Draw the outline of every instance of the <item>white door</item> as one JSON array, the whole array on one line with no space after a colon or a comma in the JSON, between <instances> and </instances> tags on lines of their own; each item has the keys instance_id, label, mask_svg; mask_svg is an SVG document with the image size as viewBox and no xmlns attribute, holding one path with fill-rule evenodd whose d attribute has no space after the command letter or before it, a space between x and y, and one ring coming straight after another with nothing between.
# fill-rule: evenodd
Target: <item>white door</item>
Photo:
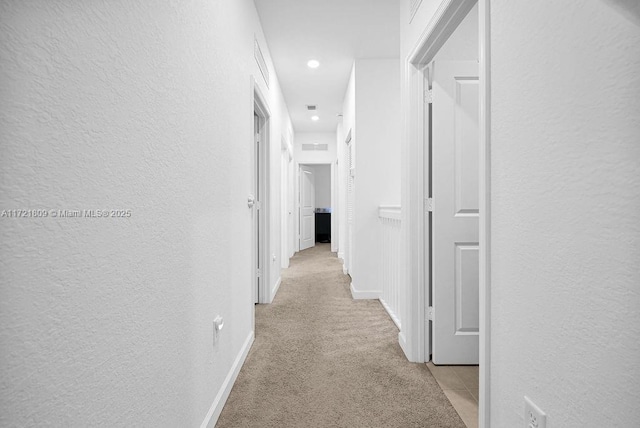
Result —
<instances>
[{"instance_id":1,"label":"white door","mask_svg":"<svg viewBox=\"0 0 640 428\"><path fill-rule=\"evenodd\" d=\"M300 170L300 249L301 251L315 246L315 185L313 169L307 166L301 166Z\"/></svg>"},{"instance_id":2,"label":"white door","mask_svg":"<svg viewBox=\"0 0 640 428\"><path fill-rule=\"evenodd\" d=\"M474 61L444 61L435 63L432 88L432 195L433 199L432 230L432 302L434 310L433 333L433 363L438 364L478 364L479 354L479 191L478 183L479 179L479 101L478 64Z\"/></svg>"}]
</instances>

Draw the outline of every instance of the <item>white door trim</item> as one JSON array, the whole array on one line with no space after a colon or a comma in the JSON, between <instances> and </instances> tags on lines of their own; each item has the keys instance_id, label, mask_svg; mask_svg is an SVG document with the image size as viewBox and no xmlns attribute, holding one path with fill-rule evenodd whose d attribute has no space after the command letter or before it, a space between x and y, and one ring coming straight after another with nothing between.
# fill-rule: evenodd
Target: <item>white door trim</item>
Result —
<instances>
[{"instance_id":1,"label":"white door trim","mask_svg":"<svg viewBox=\"0 0 640 428\"><path fill-rule=\"evenodd\" d=\"M270 303L272 300L270 282L270 231L270 164L269 160L270 148L270 120L271 114L267 100L255 79L252 75L251 81L252 107L251 115L257 114L261 121L265 121L260 136L261 142L260 159L256 160L260 163L261 180L260 181L261 206L259 210L263 212L260 216L260 236L263 250L261 255L259 255L261 263L261 278L258 303ZM253 262L253 267L256 268L257 264ZM255 277L255 272L252 272L252 277ZM254 144L252 134L252 145Z\"/></svg>"},{"instance_id":2,"label":"white door trim","mask_svg":"<svg viewBox=\"0 0 640 428\"><path fill-rule=\"evenodd\" d=\"M491 189L491 160L490 156L491 136L491 109L490 96L491 92L490 65L490 0L479 0L479 92L480 100L479 123L480 144L479 153L479 207L480 211L479 234L479 312L480 332L479 355L479 428L487 428L491 427L490 418L490 411L491 337L490 333L491 319L491 209L490 199Z\"/></svg>"},{"instance_id":3,"label":"white door trim","mask_svg":"<svg viewBox=\"0 0 640 428\"><path fill-rule=\"evenodd\" d=\"M479 1L479 33L480 127L480 171L479 175L480 203L480 269L479 288L480 312L480 368L479 427L490 428L490 387L489 383L490 355L490 163L489 151L490 145L489 5L490 0L442 0L441 4L413 49L406 59L405 78L408 96L407 119L404 131L402 205L407 208L402 210L402 229L405 258L404 281L407 286L408 293L402 303L407 321L402 323L403 328L399 335L399 342L408 359L414 362L426 362L426 347L429 341L426 326L427 288L425 262L431 257L425 244L430 238L425 227L425 178L428 174L428 154L424 151L425 132L425 69L445 42L472 8Z\"/></svg>"}]
</instances>

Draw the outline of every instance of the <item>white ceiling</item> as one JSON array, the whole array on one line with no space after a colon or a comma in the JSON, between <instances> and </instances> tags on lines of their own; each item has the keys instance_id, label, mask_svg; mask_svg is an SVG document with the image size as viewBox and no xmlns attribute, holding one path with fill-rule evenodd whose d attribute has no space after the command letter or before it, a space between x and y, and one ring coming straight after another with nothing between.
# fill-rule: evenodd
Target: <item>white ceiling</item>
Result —
<instances>
[{"instance_id":1,"label":"white ceiling","mask_svg":"<svg viewBox=\"0 0 640 428\"><path fill-rule=\"evenodd\" d=\"M259 14L268 45L294 127L297 132L320 132L335 131L339 119L337 115L342 112L342 104L353 63L355 58L398 58L400 46L399 23L399 0L254 0ZM310 118L314 113L307 111L306 104L314 104L318 106L317 114L321 119L314 123ZM309 59L316 59L321 63L318 69L309 69L306 64Z\"/></svg>"}]
</instances>

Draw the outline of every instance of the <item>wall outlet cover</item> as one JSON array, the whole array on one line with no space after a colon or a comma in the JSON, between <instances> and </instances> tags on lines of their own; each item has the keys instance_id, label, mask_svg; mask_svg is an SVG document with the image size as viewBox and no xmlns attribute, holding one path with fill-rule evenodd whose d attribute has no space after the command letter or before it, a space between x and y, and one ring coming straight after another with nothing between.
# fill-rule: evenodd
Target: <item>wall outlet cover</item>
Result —
<instances>
[{"instance_id":1,"label":"wall outlet cover","mask_svg":"<svg viewBox=\"0 0 640 428\"><path fill-rule=\"evenodd\" d=\"M524 398L525 402L525 428L546 428L546 415L529 397L525 396Z\"/></svg>"}]
</instances>

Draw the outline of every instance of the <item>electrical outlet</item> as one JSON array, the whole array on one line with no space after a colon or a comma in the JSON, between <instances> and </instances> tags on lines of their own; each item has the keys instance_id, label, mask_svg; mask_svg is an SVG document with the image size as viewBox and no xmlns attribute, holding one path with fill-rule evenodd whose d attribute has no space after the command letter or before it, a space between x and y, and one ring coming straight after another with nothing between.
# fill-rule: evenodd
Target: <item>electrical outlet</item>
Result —
<instances>
[{"instance_id":1,"label":"electrical outlet","mask_svg":"<svg viewBox=\"0 0 640 428\"><path fill-rule=\"evenodd\" d=\"M524 398L525 402L525 428L546 428L546 415L538 406L533 403L529 397L525 396Z\"/></svg>"}]
</instances>

